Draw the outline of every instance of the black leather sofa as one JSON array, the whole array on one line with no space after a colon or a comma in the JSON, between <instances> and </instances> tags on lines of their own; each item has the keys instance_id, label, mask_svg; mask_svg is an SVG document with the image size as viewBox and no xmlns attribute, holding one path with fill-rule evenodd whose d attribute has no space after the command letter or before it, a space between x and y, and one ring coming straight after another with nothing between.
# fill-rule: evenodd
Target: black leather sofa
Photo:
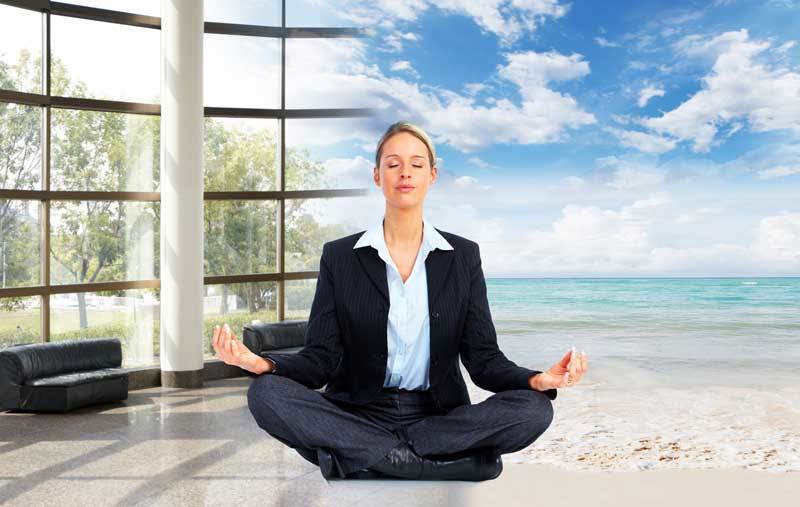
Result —
<instances>
[{"instance_id":1,"label":"black leather sofa","mask_svg":"<svg viewBox=\"0 0 800 507\"><path fill-rule=\"evenodd\" d=\"M263 358L267 352L280 350L281 353L292 353L303 349L307 320L285 320L287 321L265 323L261 322L243 325L243 343L249 349Z\"/></svg>"},{"instance_id":2,"label":"black leather sofa","mask_svg":"<svg viewBox=\"0 0 800 507\"><path fill-rule=\"evenodd\" d=\"M112 338L94 339L40 343L15 346L0 350L0 409L24 411L62 412L89 405L126 399L128 395L128 373L121 368L122 352L120 339Z\"/></svg>"}]
</instances>

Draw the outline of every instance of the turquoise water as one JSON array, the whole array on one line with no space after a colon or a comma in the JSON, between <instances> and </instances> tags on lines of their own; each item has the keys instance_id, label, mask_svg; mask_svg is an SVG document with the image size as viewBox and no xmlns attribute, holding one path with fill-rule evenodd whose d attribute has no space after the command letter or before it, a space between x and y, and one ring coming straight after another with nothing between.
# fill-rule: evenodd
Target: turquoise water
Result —
<instances>
[{"instance_id":1,"label":"turquoise water","mask_svg":"<svg viewBox=\"0 0 800 507\"><path fill-rule=\"evenodd\" d=\"M586 351L591 360L630 363L650 375L651 381L683 384L701 381L724 385L753 385L757 380L747 378L743 373L761 373L760 383L800 382L800 278L647 278L539 279L495 278L486 280L492 314L503 350L527 365L550 366L573 345ZM674 373L686 373L689 377L678 376Z\"/></svg>"},{"instance_id":2,"label":"turquoise water","mask_svg":"<svg viewBox=\"0 0 800 507\"><path fill-rule=\"evenodd\" d=\"M572 345L587 352L590 367L583 379L574 387L560 389L554 404L554 421L548 430L531 447L507 456L508 460L547 464L579 470L639 470L659 468L746 468L779 472L800 470L800 278L487 279L488 296L501 350L517 364L544 371L561 358ZM492 394L469 385L474 403Z\"/></svg>"}]
</instances>

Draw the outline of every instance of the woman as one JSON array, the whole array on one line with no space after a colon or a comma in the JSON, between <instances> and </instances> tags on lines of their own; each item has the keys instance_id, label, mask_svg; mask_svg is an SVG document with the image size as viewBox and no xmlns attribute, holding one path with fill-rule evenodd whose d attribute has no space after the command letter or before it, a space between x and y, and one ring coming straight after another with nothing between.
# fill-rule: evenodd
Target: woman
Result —
<instances>
[{"instance_id":1,"label":"woman","mask_svg":"<svg viewBox=\"0 0 800 507\"><path fill-rule=\"evenodd\" d=\"M556 388L575 386L588 368L586 354L576 354L574 347L546 372L520 367L505 357L498 347L487 300L479 249L476 242L435 228L422 216L425 196L437 177L434 146L427 134L411 123L401 122L391 125L378 143L372 177L385 196L385 213L368 230L325 243L321 257L319 275L306 331L304 348L296 354L269 353L265 359L251 352L237 340L227 325L215 327L212 344L219 358L256 376L248 391L248 405L260 427L317 465L325 478L396 477L414 479L488 480L497 477L503 469L500 455L526 448L551 425ZM496 393L479 404L471 404L458 363L459 356L476 386Z\"/></svg>"}]
</instances>

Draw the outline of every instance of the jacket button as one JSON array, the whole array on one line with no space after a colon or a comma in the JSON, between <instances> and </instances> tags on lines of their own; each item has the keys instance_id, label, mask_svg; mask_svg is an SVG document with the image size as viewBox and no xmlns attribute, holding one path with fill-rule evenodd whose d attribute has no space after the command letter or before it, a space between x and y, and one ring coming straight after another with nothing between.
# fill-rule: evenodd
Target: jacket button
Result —
<instances>
[{"instance_id":1,"label":"jacket button","mask_svg":"<svg viewBox=\"0 0 800 507\"><path fill-rule=\"evenodd\" d=\"M433 318L437 318L439 317L439 313L435 311L431 314Z\"/></svg>"}]
</instances>

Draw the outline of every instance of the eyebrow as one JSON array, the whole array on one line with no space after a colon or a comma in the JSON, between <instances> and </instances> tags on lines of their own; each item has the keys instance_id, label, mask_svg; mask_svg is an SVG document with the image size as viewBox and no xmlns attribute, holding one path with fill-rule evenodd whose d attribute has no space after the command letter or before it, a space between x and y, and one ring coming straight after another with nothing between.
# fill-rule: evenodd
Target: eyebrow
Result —
<instances>
[{"instance_id":1,"label":"eyebrow","mask_svg":"<svg viewBox=\"0 0 800 507\"><path fill-rule=\"evenodd\" d=\"M398 154L388 154L390 155L386 155L382 158L396 157L400 157L399 156ZM418 158L427 159L427 157L420 155L412 155L411 158Z\"/></svg>"}]
</instances>

